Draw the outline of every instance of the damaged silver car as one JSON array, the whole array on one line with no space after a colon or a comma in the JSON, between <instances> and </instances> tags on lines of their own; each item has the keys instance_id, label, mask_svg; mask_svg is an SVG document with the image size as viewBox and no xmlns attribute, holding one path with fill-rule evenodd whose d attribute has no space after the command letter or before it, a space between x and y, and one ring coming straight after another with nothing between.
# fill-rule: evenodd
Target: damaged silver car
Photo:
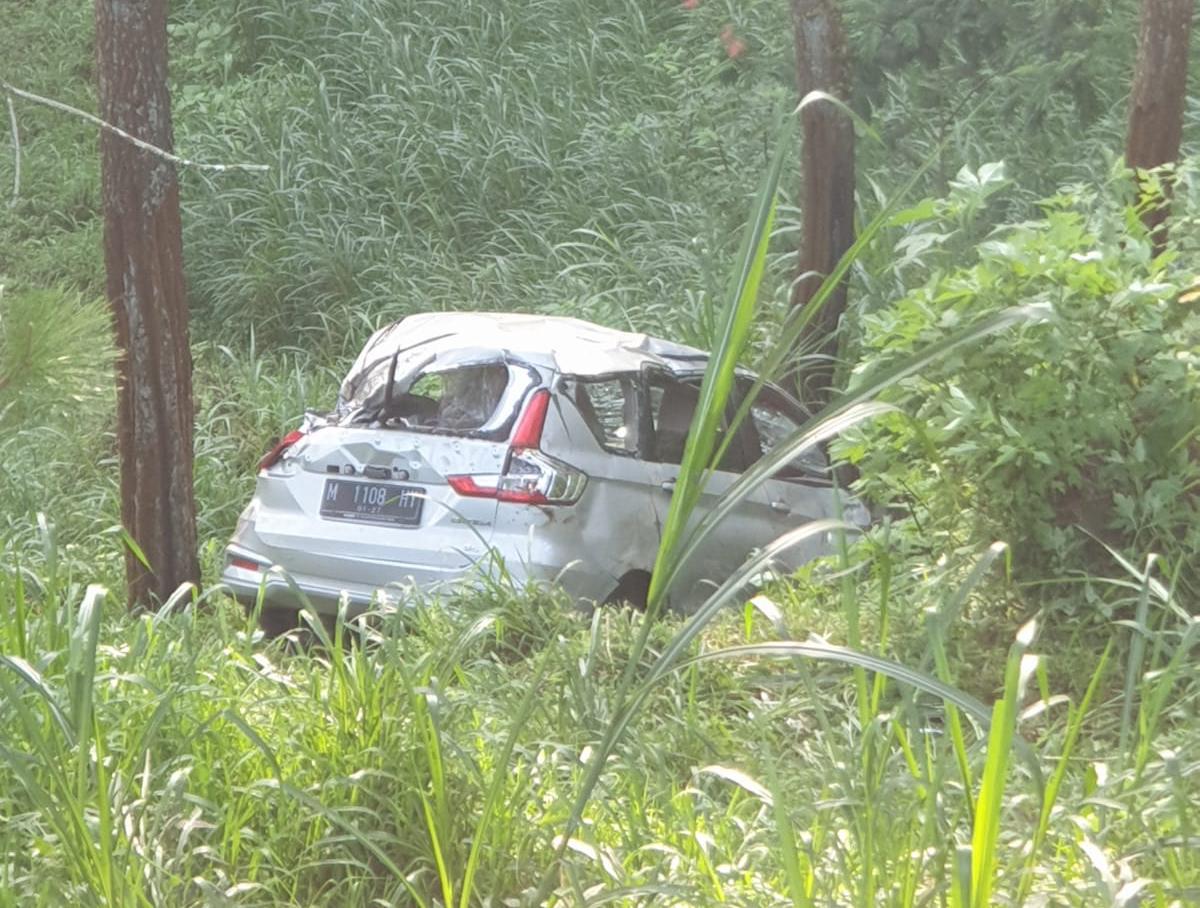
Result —
<instances>
[{"instance_id":1,"label":"damaged silver car","mask_svg":"<svg viewBox=\"0 0 1200 908\"><path fill-rule=\"evenodd\" d=\"M579 601L643 603L708 357L700 350L639 334L620 332L575 319L516 314L440 313L412 316L374 333L347 375L332 413L308 416L301 428L288 434L259 464L257 489L227 548L223 581L243 603L264 597L264 626L275 631L294 623L298 587L319 611L333 614L343 596L356 608L399 599L406 584L428 587L502 569L511 579L559 584ZM671 606L692 609L754 549L807 521L841 514L862 523L866 512L853 502L837 502L824 460L815 452L772 477L730 513L673 584ZM806 414L783 390L764 386L703 493L693 520L703 517L740 473L795 430ZM819 539L792 553L790 567L822 553L829 540ZM737 395L747 392L754 376L741 373Z\"/></svg>"}]
</instances>

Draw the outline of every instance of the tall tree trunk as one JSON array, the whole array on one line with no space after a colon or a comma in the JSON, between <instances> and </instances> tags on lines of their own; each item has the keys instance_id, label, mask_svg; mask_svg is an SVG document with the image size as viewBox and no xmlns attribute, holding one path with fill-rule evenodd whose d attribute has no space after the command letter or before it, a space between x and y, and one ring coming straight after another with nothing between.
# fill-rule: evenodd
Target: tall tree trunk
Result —
<instances>
[{"instance_id":1,"label":"tall tree trunk","mask_svg":"<svg viewBox=\"0 0 1200 908\"><path fill-rule=\"evenodd\" d=\"M100 137L107 289L121 358L118 370L118 435L121 470L122 523L149 563L148 570L131 548L125 555L129 603L152 606L166 598L183 582L199 583L193 483L193 408L178 185L173 165L105 131ZM166 0L96 0L95 15L101 118L136 137L168 151L173 143L167 76Z\"/></svg>"},{"instance_id":2,"label":"tall tree trunk","mask_svg":"<svg viewBox=\"0 0 1200 908\"><path fill-rule=\"evenodd\" d=\"M790 301L795 308L807 306L823 281L854 242L854 127L850 116L826 101L808 104L801 113L802 133L803 219L798 281ZM814 90L824 91L844 102L850 101L850 58L836 0L792 0L798 88L801 99ZM807 404L820 406L832 397L838 343L837 328L846 307L846 288L843 280L814 317L801 340L803 347L821 357L798 371L799 391Z\"/></svg>"},{"instance_id":3,"label":"tall tree trunk","mask_svg":"<svg viewBox=\"0 0 1200 908\"><path fill-rule=\"evenodd\" d=\"M1138 47L1131 96L1126 147L1126 164L1135 169L1149 169L1177 160L1182 136L1182 123L1186 94L1187 62L1194 4L1194 0L1142 0ZM1152 235L1156 254L1164 249L1167 237L1168 200L1160 204L1151 206L1142 217Z\"/></svg>"}]
</instances>

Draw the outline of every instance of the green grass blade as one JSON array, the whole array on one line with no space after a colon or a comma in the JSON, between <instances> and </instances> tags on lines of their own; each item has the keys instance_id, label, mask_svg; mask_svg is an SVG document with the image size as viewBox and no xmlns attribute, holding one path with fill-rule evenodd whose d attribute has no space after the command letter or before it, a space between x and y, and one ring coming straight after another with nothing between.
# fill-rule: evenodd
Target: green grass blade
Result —
<instances>
[{"instance_id":1,"label":"green grass blade","mask_svg":"<svg viewBox=\"0 0 1200 908\"><path fill-rule=\"evenodd\" d=\"M1140 576L1141 585L1136 609L1132 641L1129 652L1123 689L1119 745L1121 754L1128 754L1135 697L1141 680L1149 629L1148 625L1151 575L1156 557L1151 555L1147 560L1145 569Z\"/></svg>"},{"instance_id":2,"label":"green grass blade","mask_svg":"<svg viewBox=\"0 0 1200 908\"><path fill-rule=\"evenodd\" d=\"M608 758L632 716L628 707L632 684L668 586L666 579L676 565L684 530L702 488L704 469L711 462L716 431L722 420L735 369L751 325L759 282L765 266L767 247L776 204L776 195L794 124L790 118L782 118L777 126L773 159L756 198L753 215L747 225L725 312L720 342L710 356L676 484L652 574L647 613L628 658L614 699L615 713L584 776L561 835L552 864L546 869L533 900L542 904L552 890L555 870L579 824Z\"/></svg>"},{"instance_id":3,"label":"green grass blade","mask_svg":"<svg viewBox=\"0 0 1200 908\"><path fill-rule=\"evenodd\" d=\"M1033 876L1037 859L1046 839L1052 814L1076 744L1082 731L1084 720L1088 714L1093 700L1103 678L1114 646L1114 641L1111 637L1103 652L1078 708L1071 711L1068 717L1066 734L1062 748L1058 756L1058 763L1046 786L1039 812L1037 824L1034 831L1018 888L1016 904L1021 905L1028 896L1033 883Z\"/></svg>"},{"instance_id":4,"label":"green grass blade","mask_svg":"<svg viewBox=\"0 0 1200 908\"><path fill-rule=\"evenodd\" d=\"M777 473L783 466L826 441L835 437L858 423L896 409L890 405L876 402L864 401L847 407L842 411L823 419L812 421L783 440L768 454L739 475L706 515L688 535L674 560L666 566L663 588L668 590L680 571L696 553L700 546L723 520L758 487Z\"/></svg>"},{"instance_id":5,"label":"green grass blade","mask_svg":"<svg viewBox=\"0 0 1200 908\"><path fill-rule=\"evenodd\" d=\"M508 734L496 759L496 765L471 842L463 876L459 899L460 908L469 908L480 852L501 798L508 778L511 757L518 738L543 693L542 684L549 662L545 658L535 672L513 718Z\"/></svg>"},{"instance_id":6,"label":"green grass blade","mask_svg":"<svg viewBox=\"0 0 1200 908\"><path fill-rule=\"evenodd\" d=\"M736 367L750 333L776 209L776 193L787 152L790 120L784 120L778 129L775 152L743 241L743 246L718 342L709 358L664 527L648 593L648 612L656 614L667 585L665 580L676 560L686 524L701 493L707 467L712 463L717 433L724 420L726 404L733 387Z\"/></svg>"},{"instance_id":7,"label":"green grass blade","mask_svg":"<svg viewBox=\"0 0 1200 908\"><path fill-rule=\"evenodd\" d=\"M737 571L723 582L672 638L654 663L648 677L650 683L663 676L685 652L704 629L745 586L749 580L771 564L782 553L801 542L835 532L859 532L857 528L829 518L807 523L783 535L756 553Z\"/></svg>"},{"instance_id":8,"label":"green grass blade","mask_svg":"<svg viewBox=\"0 0 1200 908\"><path fill-rule=\"evenodd\" d=\"M739 645L699 654L679 662L660 676L684 670L691 665L714 661L752 657L775 658L802 658L814 661L835 663L883 674L895 681L937 697L969 714L986 729L993 721L992 712L982 703L967 693L942 682L936 678L885 658L818 641L771 641L763 643Z\"/></svg>"},{"instance_id":9,"label":"green grass blade","mask_svg":"<svg viewBox=\"0 0 1200 908\"><path fill-rule=\"evenodd\" d=\"M20 679L23 684L43 700L54 723L62 734L67 748L73 748L76 741L76 733L69 718L45 680L39 672L21 657L0 655L0 666L5 666ZM9 688L5 693L11 701L17 694L16 688Z\"/></svg>"},{"instance_id":10,"label":"green grass blade","mask_svg":"<svg viewBox=\"0 0 1200 908\"><path fill-rule=\"evenodd\" d=\"M92 728L92 714L96 668L96 651L98 643L102 606L107 594L105 588L91 584L87 589L71 631L66 674L73 721L76 732L76 741L85 741Z\"/></svg>"},{"instance_id":11,"label":"green grass blade","mask_svg":"<svg viewBox=\"0 0 1200 908\"><path fill-rule=\"evenodd\" d=\"M1030 621L1018 634L1007 662L1003 697L994 705L985 766L977 800L971 846L971 908L990 908L992 889L998 868L997 848L1006 779L1015 732L1022 677L1022 665L1026 652L1036 633L1036 622Z\"/></svg>"}]
</instances>

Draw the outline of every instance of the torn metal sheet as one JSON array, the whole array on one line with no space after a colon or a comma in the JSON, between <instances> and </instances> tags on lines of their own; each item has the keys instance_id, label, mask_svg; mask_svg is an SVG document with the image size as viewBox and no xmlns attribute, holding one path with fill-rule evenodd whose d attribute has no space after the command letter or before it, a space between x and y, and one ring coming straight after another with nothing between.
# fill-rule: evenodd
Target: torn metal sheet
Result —
<instances>
[{"instance_id":1,"label":"torn metal sheet","mask_svg":"<svg viewBox=\"0 0 1200 908\"><path fill-rule=\"evenodd\" d=\"M574 318L523 314L455 312L412 315L377 331L366 344L341 386L339 409L358 407L377 387L386 384L390 365L394 359L396 381L443 363L485 362L508 358L568 374L590 376L637 370L649 364L671 372L694 371L706 363L709 355L695 348L637 333L618 331Z\"/></svg>"}]
</instances>

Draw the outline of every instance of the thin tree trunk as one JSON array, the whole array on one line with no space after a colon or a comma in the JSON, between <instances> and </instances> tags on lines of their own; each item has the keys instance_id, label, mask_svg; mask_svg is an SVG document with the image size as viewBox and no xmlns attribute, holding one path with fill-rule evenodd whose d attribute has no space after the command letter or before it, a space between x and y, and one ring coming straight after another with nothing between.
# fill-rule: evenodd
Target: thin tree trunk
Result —
<instances>
[{"instance_id":1,"label":"thin tree trunk","mask_svg":"<svg viewBox=\"0 0 1200 908\"><path fill-rule=\"evenodd\" d=\"M149 562L148 571L132 548L125 554L129 604L152 606L164 600L183 582L199 583L193 484L193 408L178 185L173 165L106 131L100 137L107 289L121 358L118 367L118 427L123 525ZM95 17L101 118L140 139L169 151L173 144L167 76L166 0L96 0Z\"/></svg>"},{"instance_id":2,"label":"thin tree trunk","mask_svg":"<svg viewBox=\"0 0 1200 908\"><path fill-rule=\"evenodd\" d=\"M830 273L854 241L854 124L846 112L825 101L810 103L801 113L802 132L803 218L798 280L790 302L796 307L807 307L825 277ZM799 97L803 98L813 90L825 91L844 102L850 101L850 73L849 54L836 0L792 0ZM838 346L837 326L846 307L846 288L843 280L814 317L801 340L804 349L819 356L797 372L801 396L810 406L823 404L832 397Z\"/></svg>"},{"instance_id":3,"label":"thin tree trunk","mask_svg":"<svg viewBox=\"0 0 1200 908\"><path fill-rule=\"evenodd\" d=\"M1126 147L1126 162L1134 169L1151 169L1177 160L1181 144L1183 115L1186 98L1187 61L1194 5L1194 0L1142 0L1138 47L1131 96ZM1164 249L1167 237L1166 221L1169 211L1169 199L1152 206L1143 215L1144 222L1152 234L1156 255Z\"/></svg>"}]
</instances>

